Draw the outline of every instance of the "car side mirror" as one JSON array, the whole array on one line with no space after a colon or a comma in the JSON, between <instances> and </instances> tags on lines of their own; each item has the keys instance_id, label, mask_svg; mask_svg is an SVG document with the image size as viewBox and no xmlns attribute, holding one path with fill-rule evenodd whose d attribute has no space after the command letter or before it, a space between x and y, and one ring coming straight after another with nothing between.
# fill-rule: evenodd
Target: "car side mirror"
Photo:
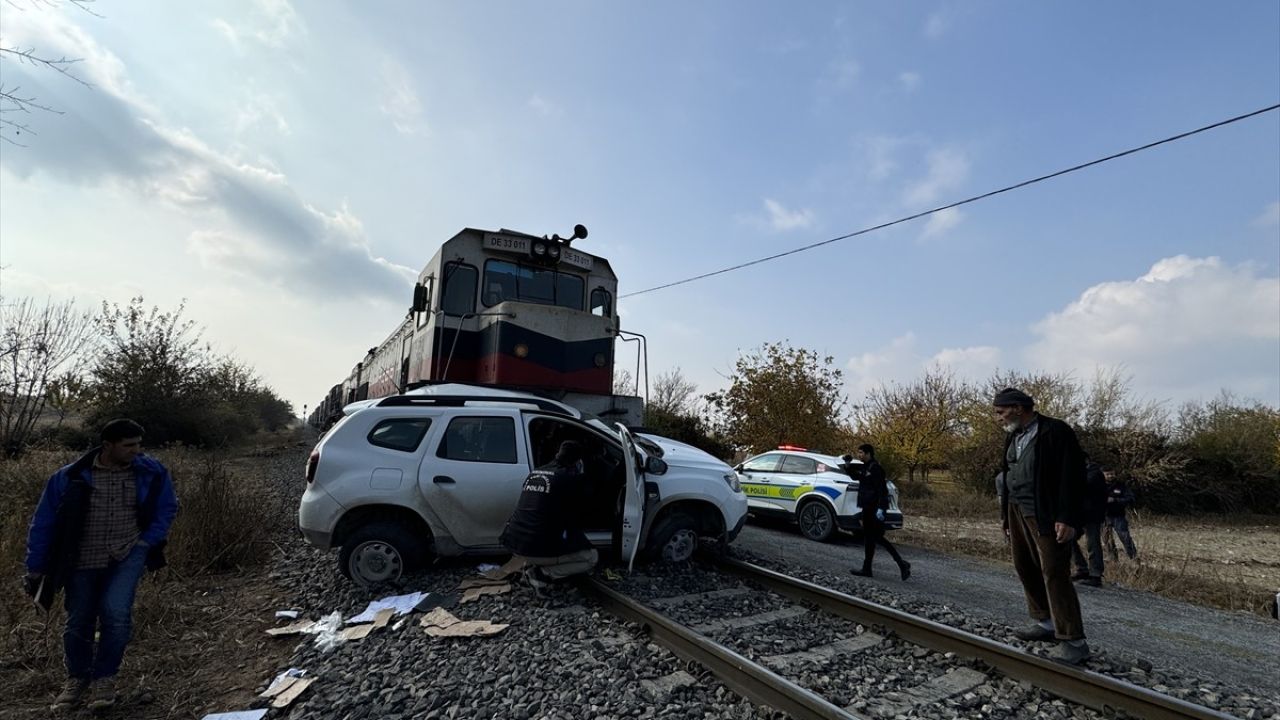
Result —
<instances>
[{"instance_id":1,"label":"car side mirror","mask_svg":"<svg viewBox=\"0 0 1280 720\"><path fill-rule=\"evenodd\" d=\"M739 473L743 472L743 464L738 464L733 468L735 472Z\"/></svg>"},{"instance_id":2,"label":"car side mirror","mask_svg":"<svg viewBox=\"0 0 1280 720\"><path fill-rule=\"evenodd\" d=\"M666 462L659 458L650 456L645 460L645 471L647 474L662 475L667 472L668 466Z\"/></svg>"}]
</instances>

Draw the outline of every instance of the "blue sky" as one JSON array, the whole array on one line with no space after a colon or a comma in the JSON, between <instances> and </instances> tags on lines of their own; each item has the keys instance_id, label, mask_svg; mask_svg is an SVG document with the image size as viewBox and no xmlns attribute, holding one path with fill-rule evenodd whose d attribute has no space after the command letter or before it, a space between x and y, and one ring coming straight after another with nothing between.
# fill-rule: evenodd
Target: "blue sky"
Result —
<instances>
[{"instance_id":1,"label":"blue sky","mask_svg":"<svg viewBox=\"0 0 1280 720\"><path fill-rule=\"evenodd\" d=\"M0 80L66 112L29 118L38 135L0 149L0 293L125 302L133 293L170 308L182 300L216 345L240 354L296 405L313 403L392 328L409 298L409 276L462 226L563 233L580 221L592 231L581 247L611 259L627 293L841 234L1275 103L1280 99L1280 6L1273 2L917 3L343 3L264 0L186 4L102 0L91 15L69 7L0 4L2 43L78 58L91 90L45 70L0 61ZM621 301L624 328L648 334L653 372L679 367L706 392L720 387L739 352L781 339L834 356L854 401L876 383L907 380L935 361L978 379L998 367L1066 371L1088 379L1097 368L1121 367L1143 397L1172 402L1212 396L1224 388L1280 406L1280 112L937 216L708 280Z\"/></svg>"}]
</instances>

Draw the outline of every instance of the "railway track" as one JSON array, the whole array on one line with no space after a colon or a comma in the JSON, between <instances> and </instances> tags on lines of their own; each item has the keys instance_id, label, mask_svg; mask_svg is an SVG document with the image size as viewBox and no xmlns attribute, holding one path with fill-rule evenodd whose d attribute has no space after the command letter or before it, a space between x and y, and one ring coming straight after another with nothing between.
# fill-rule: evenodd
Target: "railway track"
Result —
<instances>
[{"instance_id":1,"label":"railway track","mask_svg":"<svg viewBox=\"0 0 1280 720\"><path fill-rule=\"evenodd\" d=\"M1062 664L1016 648L735 559L718 557L711 562L718 575L711 590L672 597L638 599L597 580L588 580L583 587L598 598L607 611L645 627L653 640L680 658L706 668L734 692L800 720L927 716L930 704L951 702L951 717L982 706L985 685L1012 681L1036 688L1110 718L1119 713L1154 719L1218 719L1232 716L1111 677ZM839 689L862 682L877 683L884 689L874 701L847 702ZM912 669L901 673L866 664L869 657L889 660L890 666Z\"/></svg>"}]
</instances>

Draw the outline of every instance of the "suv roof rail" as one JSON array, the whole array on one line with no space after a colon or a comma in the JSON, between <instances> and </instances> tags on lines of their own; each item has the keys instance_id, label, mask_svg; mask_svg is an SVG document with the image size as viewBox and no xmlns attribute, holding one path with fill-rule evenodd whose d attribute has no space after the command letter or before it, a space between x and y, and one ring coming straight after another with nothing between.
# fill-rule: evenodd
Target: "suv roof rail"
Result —
<instances>
[{"instance_id":1,"label":"suv roof rail","mask_svg":"<svg viewBox=\"0 0 1280 720\"><path fill-rule=\"evenodd\" d=\"M378 407L434 406L451 407L464 407L470 402L513 405L530 405L547 412L572 417L558 402L536 398L515 398L495 396L437 395L393 395L385 398L377 403Z\"/></svg>"}]
</instances>

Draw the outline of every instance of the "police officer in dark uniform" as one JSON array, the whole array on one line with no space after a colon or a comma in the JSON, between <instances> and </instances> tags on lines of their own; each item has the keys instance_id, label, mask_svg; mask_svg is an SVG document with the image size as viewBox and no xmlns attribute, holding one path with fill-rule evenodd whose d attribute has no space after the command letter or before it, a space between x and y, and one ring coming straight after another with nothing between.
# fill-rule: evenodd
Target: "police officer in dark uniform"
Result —
<instances>
[{"instance_id":1,"label":"police officer in dark uniform","mask_svg":"<svg viewBox=\"0 0 1280 720\"><path fill-rule=\"evenodd\" d=\"M901 557L898 551L884 536L885 528L884 524L885 512L889 506L889 494L886 476L883 467L875 460L873 445L863 444L857 450L857 457L863 464L860 469L850 473L859 483L857 494L857 503L861 511L860 521L863 532L864 562L861 569L851 569L852 574L871 578L876 545L880 544L888 551L898 566L903 580L908 579L911 573L911 564ZM846 456L846 469L853 469L852 458Z\"/></svg>"},{"instance_id":2,"label":"police officer in dark uniform","mask_svg":"<svg viewBox=\"0 0 1280 720\"><path fill-rule=\"evenodd\" d=\"M525 577L536 590L546 589L552 582L592 571L598 560L598 554L582 530L587 496L591 489L589 480L583 469L584 448L579 442L570 440L562 442L553 461L533 471L526 479L517 505L500 538L502 545L526 564Z\"/></svg>"}]
</instances>

